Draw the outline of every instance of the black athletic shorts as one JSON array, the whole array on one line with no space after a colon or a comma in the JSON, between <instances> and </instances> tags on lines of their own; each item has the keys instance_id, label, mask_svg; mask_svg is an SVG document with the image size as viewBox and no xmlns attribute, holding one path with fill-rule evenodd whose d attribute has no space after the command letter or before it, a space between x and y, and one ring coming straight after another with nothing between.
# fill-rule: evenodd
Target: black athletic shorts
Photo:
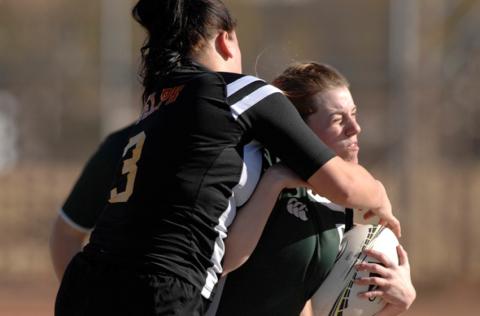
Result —
<instances>
[{"instance_id":1,"label":"black athletic shorts","mask_svg":"<svg viewBox=\"0 0 480 316\"><path fill-rule=\"evenodd\" d=\"M187 316L203 315L208 307L208 301L201 296L201 290L182 280L168 275L154 274L137 274L117 265L93 258L83 252L78 254L73 258L64 275L55 303L55 316L95 316L99 315L106 316L110 315L119 316L127 315L136 316L164 315Z\"/></svg>"}]
</instances>

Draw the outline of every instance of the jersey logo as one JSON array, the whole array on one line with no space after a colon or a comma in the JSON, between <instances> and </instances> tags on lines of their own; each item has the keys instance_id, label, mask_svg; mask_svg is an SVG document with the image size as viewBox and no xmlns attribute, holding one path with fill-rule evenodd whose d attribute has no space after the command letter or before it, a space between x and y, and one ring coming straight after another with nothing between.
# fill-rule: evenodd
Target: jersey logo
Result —
<instances>
[{"instance_id":1,"label":"jersey logo","mask_svg":"<svg viewBox=\"0 0 480 316\"><path fill-rule=\"evenodd\" d=\"M180 94L184 87L184 85L180 85L182 86L178 86L171 88L166 88L162 90L160 97L160 104L164 104L167 105L172 103L175 102Z\"/></svg>"},{"instance_id":2,"label":"jersey logo","mask_svg":"<svg viewBox=\"0 0 480 316\"><path fill-rule=\"evenodd\" d=\"M308 209L306 205L295 198L290 198L287 203L287 211L291 214L295 216L303 221L307 221L308 220L308 216L307 215Z\"/></svg>"},{"instance_id":3,"label":"jersey logo","mask_svg":"<svg viewBox=\"0 0 480 316\"><path fill-rule=\"evenodd\" d=\"M175 102L183 89L185 85L180 85L182 86L178 86L170 88L166 88L162 89L159 98L157 92L150 95L144 105L141 116L140 115L139 121L144 119L153 113L158 110L161 105L167 105Z\"/></svg>"}]
</instances>

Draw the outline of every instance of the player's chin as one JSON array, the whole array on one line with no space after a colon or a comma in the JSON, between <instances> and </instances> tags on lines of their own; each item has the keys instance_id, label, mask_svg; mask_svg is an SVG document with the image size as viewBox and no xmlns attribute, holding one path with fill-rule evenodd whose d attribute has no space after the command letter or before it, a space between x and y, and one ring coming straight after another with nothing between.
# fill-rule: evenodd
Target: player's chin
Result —
<instances>
[{"instance_id":1,"label":"player's chin","mask_svg":"<svg viewBox=\"0 0 480 316\"><path fill-rule=\"evenodd\" d=\"M343 158L346 161L353 163L358 164L358 154L359 150L345 149L339 156Z\"/></svg>"}]
</instances>

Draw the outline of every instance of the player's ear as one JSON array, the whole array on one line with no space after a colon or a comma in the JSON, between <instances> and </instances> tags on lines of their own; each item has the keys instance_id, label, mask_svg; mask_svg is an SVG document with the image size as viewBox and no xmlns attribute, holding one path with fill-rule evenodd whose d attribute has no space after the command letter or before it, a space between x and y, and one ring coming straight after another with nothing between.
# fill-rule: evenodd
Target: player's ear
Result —
<instances>
[{"instance_id":1,"label":"player's ear","mask_svg":"<svg viewBox=\"0 0 480 316\"><path fill-rule=\"evenodd\" d=\"M232 37L233 35L226 31L220 31L217 35L215 40L215 44L217 52L221 55L224 60L229 60L227 59L233 58L234 54L234 41L232 41Z\"/></svg>"}]
</instances>

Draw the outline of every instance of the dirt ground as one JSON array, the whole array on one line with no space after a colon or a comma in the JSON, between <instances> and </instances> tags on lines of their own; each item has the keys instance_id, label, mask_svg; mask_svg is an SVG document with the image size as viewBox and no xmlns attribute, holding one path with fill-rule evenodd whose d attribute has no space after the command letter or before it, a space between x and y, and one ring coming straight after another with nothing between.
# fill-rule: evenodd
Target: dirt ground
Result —
<instances>
[{"instance_id":1,"label":"dirt ground","mask_svg":"<svg viewBox=\"0 0 480 316\"><path fill-rule=\"evenodd\" d=\"M404 316L455 316L480 315L480 285L468 284L458 284L447 288L443 288L417 289L418 293L418 298L414 304ZM0 285L0 316L49 316L53 315L53 304L57 285L51 280L47 281L38 281L33 284L29 284L17 282L3 282Z\"/></svg>"}]
</instances>

